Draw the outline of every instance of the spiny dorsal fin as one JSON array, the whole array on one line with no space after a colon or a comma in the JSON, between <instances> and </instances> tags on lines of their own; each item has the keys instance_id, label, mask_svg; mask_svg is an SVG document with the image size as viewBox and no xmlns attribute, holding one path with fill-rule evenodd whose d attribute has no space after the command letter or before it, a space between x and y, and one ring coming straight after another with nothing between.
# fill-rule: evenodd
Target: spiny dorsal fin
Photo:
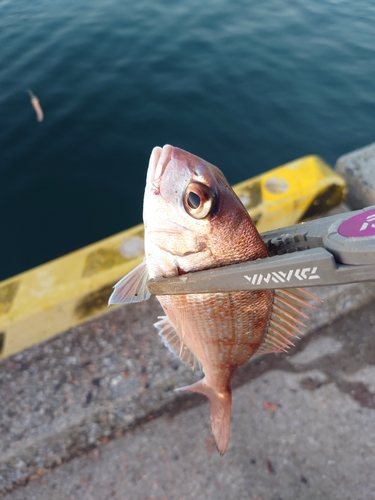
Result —
<instances>
[{"instance_id":1,"label":"spiny dorsal fin","mask_svg":"<svg viewBox=\"0 0 375 500\"><path fill-rule=\"evenodd\" d=\"M183 342L170 322L167 316L160 316L158 322L154 324L165 345L169 350L183 361L186 365L190 366L193 370L202 368L198 360L192 352Z\"/></svg>"},{"instance_id":2,"label":"spiny dorsal fin","mask_svg":"<svg viewBox=\"0 0 375 500\"><path fill-rule=\"evenodd\" d=\"M149 279L147 264L146 260L145 260L124 277L114 286L114 290L109 299L109 305L115 304L141 302L147 300L151 295L147 287L147 283Z\"/></svg>"},{"instance_id":3,"label":"spiny dorsal fin","mask_svg":"<svg viewBox=\"0 0 375 500\"><path fill-rule=\"evenodd\" d=\"M302 308L316 308L307 299L321 301L321 299L304 289L300 288L292 289L276 290L275 293L272 313L267 332L261 345L255 355L259 355L267 353L286 351L289 347L294 345L291 339L305 333L300 330L299 326L305 327L306 326L300 319L308 319L308 316L303 312Z\"/></svg>"}]
</instances>

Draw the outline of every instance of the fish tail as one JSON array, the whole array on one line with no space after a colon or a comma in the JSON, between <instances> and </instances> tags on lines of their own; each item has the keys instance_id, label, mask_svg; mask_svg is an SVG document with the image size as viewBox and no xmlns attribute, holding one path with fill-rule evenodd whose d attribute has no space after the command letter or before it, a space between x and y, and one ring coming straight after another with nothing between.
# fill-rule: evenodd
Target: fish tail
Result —
<instances>
[{"instance_id":1,"label":"fish tail","mask_svg":"<svg viewBox=\"0 0 375 500\"><path fill-rule=\"evenodd\" d=\"M30 98L36 97L35 96L31 90L29 89L28 88L26 92L29 94Z\"/></svg>"},{"instance_id":2,"label":"fish tail","mask_svg":"<svg viewBox=\"0 0 375 500\"><path fill-rule=\"evenodd\" d=\"M220 455L224 454L228 445L230 430L231 409L232 401L232 393L230 387L227 388L223 391L217 391L206 383L206 379L204 377L203 379L189 386L180 388L177 390L187 390L203 394L210 400L210 418L211 426L215 441Z\"/></svg>"}]
</instances>

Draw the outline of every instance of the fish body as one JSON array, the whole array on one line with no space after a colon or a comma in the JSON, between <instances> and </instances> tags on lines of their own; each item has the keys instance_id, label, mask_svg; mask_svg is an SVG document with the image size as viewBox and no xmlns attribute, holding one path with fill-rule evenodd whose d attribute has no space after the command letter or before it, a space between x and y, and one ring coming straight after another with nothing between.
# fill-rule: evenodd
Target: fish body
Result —
<instances>
[{"instance_id":1,"label":"fish body","mask_svg":"<svg viewBox=\"0 0 375 500\"><path fill-rule=\"evenodd\" d=\"M28 90L28 92L30 96L30 100L33 107L36 113L37 119L38 123L39 122L43 121L44 117L43 111L40 104L39 99L35 96L31 90Z\"/></svg>"},{"instance_id":2,"label":"fish body","mask_svg":"<svg viewBox=\"0 0 375 500\"><path fill-rule=\"evenodd\" d=\"M147 281L151 278L169 277L191 272L267 257L267 249L248 213L226 180L221 171L209 163L181 149L167 145L162 148L153 148L147 175L143 214L145 229L145 261L117 284L109 303L128 303L147 299L150 295L147 289ZM271 290L157 296L166 314L155 325L165 344L183 361L194 368L200 365L205 377L191 386L182 388L204 394L209 398L211 407L210 414L211 426L219 452L224 455L229 440L232 393L230 385L233 374L238 367L243 365L256 353L285 350L291 343L290 338L296 335L300 317L304 316L300 307L307 305L303 291L289 292L275 292Z\"/></svg>"}]
</instances>

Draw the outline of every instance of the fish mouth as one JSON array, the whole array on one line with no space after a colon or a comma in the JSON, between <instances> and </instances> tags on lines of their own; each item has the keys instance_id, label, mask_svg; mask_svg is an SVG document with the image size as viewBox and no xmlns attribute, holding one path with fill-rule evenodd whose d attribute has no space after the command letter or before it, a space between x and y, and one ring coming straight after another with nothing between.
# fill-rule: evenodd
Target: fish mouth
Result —
<instances>
[{"instance_id":1,"label":"fish mouth","mask_svg":"<svg viewBox=\"0 0 375 500\"><path fill-rule=\"evenodd\" d=\"M162 147L164 148L158 147L153 148L150 158L146 183L149 188L155 194L160 194L160 185L163 174L168 164L171 159L173 150L173 146L167 144Z\"/></svg>"}]
</instances>

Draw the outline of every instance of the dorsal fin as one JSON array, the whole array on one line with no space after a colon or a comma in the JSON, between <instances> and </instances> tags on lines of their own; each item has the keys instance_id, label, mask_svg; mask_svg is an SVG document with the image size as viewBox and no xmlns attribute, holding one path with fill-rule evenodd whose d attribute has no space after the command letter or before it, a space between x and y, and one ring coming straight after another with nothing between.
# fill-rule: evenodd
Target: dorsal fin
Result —
<instances>
[{"instance_id":1,"label":"dorsal fin","mask_svg":"<svg viewBox=\"0 0 375 500\"><path fill-rule=\"evenodd\" d=\"M149 279L147 264L146 260L145 260L124 277L114 286L114 290L109 299L109 305L115 304L141 302L147 300L151 295L147 287L147 283Z\"/></svg>"},{"instance_id":2,"label":"dorsal fin","mask_svg":"<svg viewBox=\"0 0 375 500\"><path fill-rule=\"evenodd\" d=\"M183 361L186 365L190 366L193 370L202 368L198 360L192 352L183 342L170 322L167 316L160 316L158 322L154 324L165 345L169 350Z\"/></svg>"},{"instance_id":3,"label":"dorsal fin","mask_svg":"<svg viewBox=\"0 0 375 500\"><path fill-rule=\"evenodd\" d=\"M300 319L308 319L308 316L303 312L303 308L316 308L307 299L321 301L321 299L304 289L300 288L292 289L276 290L275 293L272 313L266 334L260 347L256 352L256 356L267 353L286 351L289 347L294 345L291 339L294 337L297 338L305 333L298 328L307 326Z\"/></svg>"}]
</instances>

